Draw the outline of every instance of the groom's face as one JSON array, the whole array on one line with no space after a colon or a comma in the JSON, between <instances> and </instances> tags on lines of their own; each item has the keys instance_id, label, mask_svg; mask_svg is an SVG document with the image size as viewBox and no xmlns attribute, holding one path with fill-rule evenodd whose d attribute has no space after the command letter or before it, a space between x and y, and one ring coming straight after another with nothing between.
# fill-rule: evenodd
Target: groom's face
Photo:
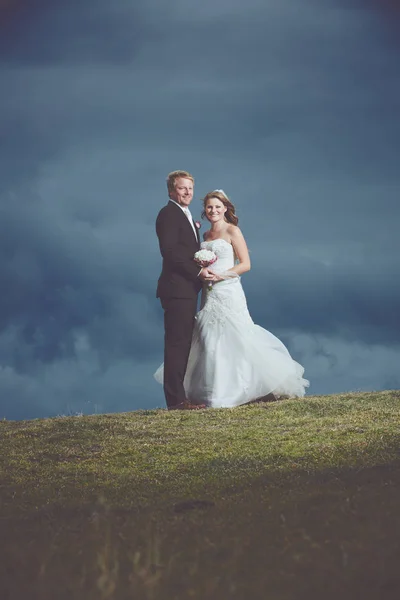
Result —
<instances>
[{"instance_id":1,"label":"groom's face","mask_svg":"<svg viewBox=\"0 0 400 600\"><path fill-rule=\"evenodd\" d=\"M171 198L176 201L180 205L185 207L189 205L193 197L193 193L194 189L193 183L191 179L183 178L177 178L175 181L175 188L173 192L171 192Z\"/></svg>"}]
</instances>

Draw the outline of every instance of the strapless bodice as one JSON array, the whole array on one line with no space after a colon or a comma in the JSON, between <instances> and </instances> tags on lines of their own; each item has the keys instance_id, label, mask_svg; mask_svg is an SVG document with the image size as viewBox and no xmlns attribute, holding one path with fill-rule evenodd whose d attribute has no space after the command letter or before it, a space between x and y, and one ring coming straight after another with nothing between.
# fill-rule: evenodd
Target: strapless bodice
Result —
<instances>
[{"instance_id":1,"label":"strapless bodice","mask_svg":"<svg viewBox=\"0 0 400 600\"><path fill-rule=\"evenodd\" d=\"M232 268L235 263L234 251L232 245L228 242L221 238L216 239L208 241L201 242L201 248L212 251L217 255L217 261L209 267L216 273L220 273L227 270Z\"/></svg>"}]
</instances>

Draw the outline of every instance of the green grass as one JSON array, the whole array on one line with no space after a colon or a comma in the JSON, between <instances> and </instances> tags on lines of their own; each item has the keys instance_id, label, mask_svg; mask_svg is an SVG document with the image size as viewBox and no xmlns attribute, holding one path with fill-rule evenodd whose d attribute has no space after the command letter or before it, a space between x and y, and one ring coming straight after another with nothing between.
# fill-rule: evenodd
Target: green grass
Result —
<instances>
[{"instance_id":1,"label":"green grass","mask_svg":"<svg viewBox=\"0 0 400 600\"><path fill-rule=\"evenodd\" d=\"M0 421L0 494L1 504L0 597L9 599L150 599L245 599L359 598L368 599L397 598L400 581L398 572L400 516L399 506L400 460L400 391L367 393L355 393L251 405L232 409L168 412L164 410L16 422Z\"/></svg>"}]
</instances>

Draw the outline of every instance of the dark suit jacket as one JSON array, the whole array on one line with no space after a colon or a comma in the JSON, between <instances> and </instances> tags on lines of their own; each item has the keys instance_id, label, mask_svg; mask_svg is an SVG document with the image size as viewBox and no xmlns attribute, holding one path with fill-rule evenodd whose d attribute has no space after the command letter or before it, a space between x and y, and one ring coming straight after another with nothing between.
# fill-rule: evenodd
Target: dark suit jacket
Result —
<instances>
[{"instance_id":1,"label":"dark suit jacket","mask_svg":"<svg viewBox=\"0 0 400 600\"><path fill-rule=\"evenodd\" d=\"M157 297L164 298L195 298L201 289L202 283L198 276L200 268L193 260L194 253L200 249L199 233L196 229L196 237L188 219L179 206L170 201L159 213L156 222L156 229L163 261L161 274L158 281L157 292Z\"/></svg>"}]
</instances>

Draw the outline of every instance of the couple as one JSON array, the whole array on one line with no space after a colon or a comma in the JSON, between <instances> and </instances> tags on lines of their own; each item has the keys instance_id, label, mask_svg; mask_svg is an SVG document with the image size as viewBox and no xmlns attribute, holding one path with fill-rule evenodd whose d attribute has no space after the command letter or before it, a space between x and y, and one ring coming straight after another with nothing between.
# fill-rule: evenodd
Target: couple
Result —
<instances>
[{"instance_id":1,"label":"couple","mask_svg":"<svg viewBox=\"0 0 400 600\"><path fill-rule=\"evenodd\" d=\"M167 409L196 409L208 407L233 407L248 403L266 396L304 396L308 381L303 378L304 368L293 360L283 343L268 331L255 324L249 314L240 276L251 268L246 242L239 228L234 206L222 190L211 191L203 198L203 214L209 222L211 228L205 232L201 244L199 232L200 223L193 221L189 208L193 197L194 179L187 171L174 171L167 176L167 187L170 200L157 215L156 227L163 263L157 291L164 313L165 340L164 363L155 373L155 379L164 385ZM193 257L200 248L213 251L218 259L209 267L200 269ZM198 293L202 289L201 310L197 312Z\"/></svg>"}]
</instances>

